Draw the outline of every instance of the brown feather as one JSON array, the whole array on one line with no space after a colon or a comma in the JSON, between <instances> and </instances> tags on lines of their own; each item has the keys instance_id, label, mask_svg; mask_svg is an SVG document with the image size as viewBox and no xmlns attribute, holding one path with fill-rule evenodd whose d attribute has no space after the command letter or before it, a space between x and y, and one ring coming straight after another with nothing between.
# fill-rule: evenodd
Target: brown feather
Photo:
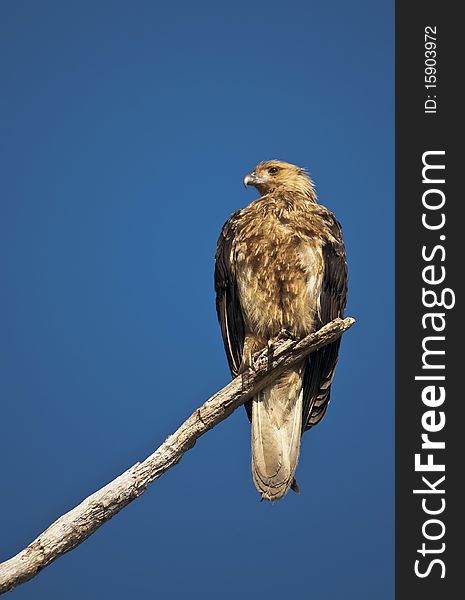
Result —
<instances>
[{"instance_id":1,"label":"brown feather","mask_svg":"<svg viewBox=\"0 0 465 600\"><path fill-rule=\"evenodd\" d=\"M268 161L259 164L246 179L262 193L261 197L233 215L224 226L218 242L215 265L215 287L217 295L217 309L227 356L232 374L237 375L241 369L250 364L253 353L263 347L284 328L299 339L335 318L343 316L347 292L347 270L341 227L330 211L317 203L313 183L303 169L278 161ZM339 349L338 341L311 355L305 364L289 372L286 390L278 381L246 406L253 429L254 480L263 497L269 499L281 498L293 484L299 448L284 450L288 443L298 444L292 431L298 421L302 431L318 423L326 412ZM268 474L276 467L279 473L272 477ZM281 454L288 451L292 462ZM291 417L297 409L300 418Z\"/></svg>"}]
</instances>

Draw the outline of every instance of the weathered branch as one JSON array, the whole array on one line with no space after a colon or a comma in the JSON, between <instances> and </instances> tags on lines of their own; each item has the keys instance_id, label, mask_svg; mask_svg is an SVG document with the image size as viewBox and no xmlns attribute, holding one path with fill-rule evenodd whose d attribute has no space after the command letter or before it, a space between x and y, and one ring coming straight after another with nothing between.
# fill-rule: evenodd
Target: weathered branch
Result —
<instances>
[{"instance_id":1,"label":"weathered branch","mask_svg":"<svg viewBox=\"0 0 465 600\"><path fill-rule=\"evenodd\" d=\"M114 480L87 498L75 508L59 518L25 549L0 565L0 594L10 590L34 577L37 573L61 555L75 548L129 503L141 495L153 481L178 462L186 451L193 447L199 437L229 416L233 411L273 380L284 370L310 353L339 338L354 322L353 318L336 319L316 332L298 341L287 340L273 345L273 350L266 349L255 356L254 368L237 377L203 404L152 454L145 461L136 464Z\"/></svg>"}]
</instances>

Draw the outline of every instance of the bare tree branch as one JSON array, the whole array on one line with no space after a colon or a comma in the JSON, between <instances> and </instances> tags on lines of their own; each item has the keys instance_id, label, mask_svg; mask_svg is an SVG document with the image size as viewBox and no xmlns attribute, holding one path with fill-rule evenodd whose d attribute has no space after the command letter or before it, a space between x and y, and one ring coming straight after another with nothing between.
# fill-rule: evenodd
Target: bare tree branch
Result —
<instances>
[{"instance_id":1,"label":"bare tree branch","mask_svg":"<svg viewBox=\"0 0 465 600\"><path fill-rule=\"evenodd\" d=\"M0 595L16 586L29 580L58 557L79 545L129 503L141 495L152 482L170 468L179 462L185 452L194 446L197 439L226 418L238 407L275 379L280 373L312 352L338 339L355 321L351 318L335 320L299 341L288 340L279 342L255 355L254 367L237 377L203 404L152 454L141 463L137 463L110 483L87 498L80 504L57 520L26 548L10 559L0 564Z\"/></svg>"}]
</instances>

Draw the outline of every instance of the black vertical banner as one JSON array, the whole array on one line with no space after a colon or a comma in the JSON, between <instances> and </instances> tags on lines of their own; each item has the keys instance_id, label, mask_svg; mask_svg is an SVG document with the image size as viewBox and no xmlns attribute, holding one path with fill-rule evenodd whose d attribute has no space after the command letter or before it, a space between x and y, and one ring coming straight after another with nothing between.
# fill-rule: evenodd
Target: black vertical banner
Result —
<instances>
[{"instance_id":1,"label":"black vertical banner","mask_svg":"<svg viewBox=\"0 0 465 600\"><path fill-rule=\"evenodd\" d=\"M464 193L459 187L458 179L465 170L459 163L464 153L457 145L463 133L463 117L459 109L463 54L458 3L415 0L396 4L396 596L397 600L458 598L464 596L462 548L463 520L460 513L465 501L461 483L465 481L465 423L461 416L465 399L459 383L459 375L465 372L465 352L462 339L463 322L460 317L463 306L460 283L465 274L465 233L461 208L465 203Z\"/></svg>"}]
</instances>

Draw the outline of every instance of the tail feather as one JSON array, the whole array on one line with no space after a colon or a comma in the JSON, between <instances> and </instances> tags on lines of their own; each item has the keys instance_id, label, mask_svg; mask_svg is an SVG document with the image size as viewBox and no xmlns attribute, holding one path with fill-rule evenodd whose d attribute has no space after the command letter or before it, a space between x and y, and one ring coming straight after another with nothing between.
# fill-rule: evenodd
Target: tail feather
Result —
<instances>
[{"instance_id":1,"label":"tail feather","mask_svg":"<svg viewBox=\"0 0 465 600\"><path fill-rule=\"evenodd\" d=\"M287 371L276 380L273 385L261 391L252 401L252 471L254 483L262 498L273 501L283 497L292 485L299 455L301 437L303 394L302 367L291 371Z\"/></svg>"}]
</instances>

